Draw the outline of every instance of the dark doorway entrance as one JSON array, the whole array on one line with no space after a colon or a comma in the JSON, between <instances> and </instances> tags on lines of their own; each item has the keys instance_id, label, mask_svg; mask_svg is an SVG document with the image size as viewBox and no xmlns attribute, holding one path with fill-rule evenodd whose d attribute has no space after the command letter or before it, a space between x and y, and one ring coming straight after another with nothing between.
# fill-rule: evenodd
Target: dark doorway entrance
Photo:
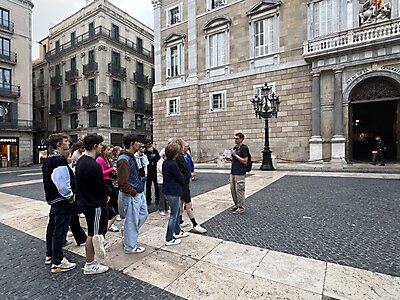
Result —
<instances>
[{"instance_id":1,"label":"dark doorway entrance","mask_svg":"<svg viewBox=\"0 0 400 300\"><path fill-rule=\"evenodd\" d=\"M392 100L390 101L379 101L371 102L365 101L354 103L353 102L351 107L352 117L352 130L351 134L352 138L352 151L353 161L371 161L371 151L376 149L376 144L375 137L380 135L385 143L387 149L385 152L385 159L388 161L395 161L399 160L399 156L397 152L397 141L399 136L398 121L398 112L399 100Z\"/></svg>"}]
</instances>

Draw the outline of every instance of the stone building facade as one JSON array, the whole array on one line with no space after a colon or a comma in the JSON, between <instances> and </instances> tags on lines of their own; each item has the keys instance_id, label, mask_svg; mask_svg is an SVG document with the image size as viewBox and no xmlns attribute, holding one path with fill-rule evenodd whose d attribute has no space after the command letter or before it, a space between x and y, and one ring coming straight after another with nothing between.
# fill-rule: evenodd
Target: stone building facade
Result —
<instances>
[{"instance_id":1,"label":"stone building facade","mask_svg":"<svg viewBox=\"0 0 400 300\"><path fill-rule=\"evenodd\" d=\"M155 24L155 53L156 81L153 89L154 136L154 140L162 142L171 137L181 137L189 141L197 161L206 161L214 158L233 145L233 133L242 131L255 159L260 158L264 140L264 123L256 118L250 101L259 86L267 82L280 97L281 109L277 119L270 119L270 141L273 154L286 160L315 162L324 161L343 163L354 160L370 159L370 152L374 147L374 135L382 135L391 146L389 156L398 160L398 103L397 92L398 28L397 21L399 10L398 0L376 2L372 0L313 0L303 1L255 0L251 1L235 0L153 0ZM380 127L380 120L388 119L389 111L391 121ZM379 120L373 115L374 110L379 111L382 116Z\"/></svg>"},{"instance_id":2,"label":"stone building facade","mask_svg":"<svg viewBox=\"0 0 400 300\"><path fill-rule=\"evenodd\" d=\"M0 3L0 167L16 167L32 164L32 133L33 125L31 93L32 89L30 77L32 64L31 61L31 18L33 5L31 1L25 0L2 0Z\"/></svg>"},{"instance_id":3,"label":"stone building facade","mask_svg":"<svg viewBox=\"0 0 400 300\"><path fill-rule=\"evenodd\" d=\"M48 36L41 45L44 56L35 63L34 79L41 76L45 79L44 87L36 86L35 90L37 99L41 99L41 93L49 104L44 107L40 105L35 107L36 118L48 111L47 131L39 130L35 142L38 147L42 138L52 132L66 132L74 142L89 133L97 133L102 135L106 142L121 146L123 134L133 132L145 139L151 138L152 114L152 98L151 89L154 81L153 38L153 30L132 17L106 0L95 0L77 12L51 28ZM41 71L44 59L47 69L42 76Z\"/></svg>"}]
</instances>

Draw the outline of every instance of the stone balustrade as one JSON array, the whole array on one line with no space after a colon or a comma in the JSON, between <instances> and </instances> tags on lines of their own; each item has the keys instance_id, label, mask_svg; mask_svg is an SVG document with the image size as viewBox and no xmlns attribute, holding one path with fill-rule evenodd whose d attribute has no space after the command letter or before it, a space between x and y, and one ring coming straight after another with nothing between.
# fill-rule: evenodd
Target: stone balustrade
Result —
<instances>
[{"instance_id":1,"label":"stone balustrade","mask_svg":"<svg viewBox=\"0 0 400 300\"><path fill-rule=\"evenodd\" d=\"M392 40L397 37L400 38L400 19L397 19L373 24L341 32L326 36L316 38L316 39L306 41L304 44L303 54L305 58L323 55L333 52L350 49L359 46L364 46L368 44L378 43L384 41L389 38Z\"/></svg>"}]
</instances>

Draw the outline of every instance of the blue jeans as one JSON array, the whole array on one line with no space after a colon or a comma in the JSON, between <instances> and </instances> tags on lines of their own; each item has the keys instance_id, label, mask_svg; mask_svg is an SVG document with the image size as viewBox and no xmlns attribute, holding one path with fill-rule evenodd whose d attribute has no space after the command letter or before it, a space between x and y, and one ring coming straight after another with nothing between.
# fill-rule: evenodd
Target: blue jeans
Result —
<instances>
[{"instance_id":1,"label":"blue jeans","mask_svg":"<svg viewBox=\"0 0 400 300\"><path fill-rule=\"evenodd\" d=\"M57 265L60 264L64 256L63 255L62 247L66 237L72 214L73 208L73 204L67 202L67 201L64 201L51 205L46 233L46 256L52 256L52 263Z\"/></svg>"},{"instance_id":2,"label":"blue jeans","mask_svg":"<svg viewBox=\"0 0 400 300\"><path fill-rule=\"evenodd\" d=\"M124 250L127 251L133 250L137 247L137 243L139 231L139 229L144 223L148 217L148 213L146 200L143 192L138 194L134 197L124 192L120 192L119 196L122 201L125 216L124 227Z\"/></svg>"},{"instance_id":3,"label":"blue jeans","mask_svg":"<svg viewBox=\"0 0 400 300\"><path fill-rule=\"evenodd\" d=\"M180 225L180 221L179 217L180 213L180 208L179 206L181 198L180 196L166 195L165 196L168 201L169 202L171 211L170 216L168 223L168 225L166 237L166 241L171 241L173 238L173 234L179 234L181 230Z\"/></svg>"}]
</instances>

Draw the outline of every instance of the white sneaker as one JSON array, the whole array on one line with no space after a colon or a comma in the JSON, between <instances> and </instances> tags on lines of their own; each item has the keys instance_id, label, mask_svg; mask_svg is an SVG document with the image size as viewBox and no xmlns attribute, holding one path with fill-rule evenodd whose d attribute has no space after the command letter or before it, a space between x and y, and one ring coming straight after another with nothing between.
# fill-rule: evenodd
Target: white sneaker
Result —
<instances>
[{"instance_id":1,"label":"white sneaker","mask_svg":"<svg viewBox=\"0 0 400 300\"><path fill-rule=\"evenodd\" d=\"M145 247L137 247L131 250L125 250L125 253L128 254L137 254L141 253L145 251Z\"/></svg>"},{"instance_id":2,"label":"white sneaker","mask_svg":"<svg viewBox=\"0 0 400 300\"><path fill-rule=\"evenodd\" d=\"M104 259L106 255L106 252L104 246L104 236L102 235L94 235L92 239L95 255L100 259Z\"/></svg>"},{"instance_id":3,"label":"white sneaker","mask_svg":"<svg viewBox=\"0 0 400 300\"><path fill-rule=\"evenodd\" d=\"M112 224L109 229L109 231L114 232L118 232L119 230L118 226L116 224Z\"/></svg>"},{"instance_id":4,"label":"white sneaker","mask_svg":"<svg viewBox=\"0 0 400 300\"><path fill-rule=\"evenodd\" d=\"M179 239L174 239L176 238L172 239L171 241L166 241L165 245L168 246L170 246L177 245L181 243L181 240Z\"/></svg>"},{"instance_id":5,"label":"white sneaker","mask_svg":"<svg viewBox=\"0 0 400 300\"><path fill-rule=\"evenodd\" d=\"M166 215L164 211L159 211L159 213L161 216L165 216Z\"/></svg>"},{"instance_id":6,"label":"white sneaker","mask_svg":"<svg viewBox=\"0 0 400 300\"><path fill-rule=\"evenodd\" d=\"M68 230L67 235L67 237L73 237L73 234L71 230Z\"/></svg>"},{"instance_id":7,"label":"white sneaker","mask_svg":"<svg viewBox=\"0 0 400 300\"><path fill-rule=\"evenodd\" d=\"M184 223L180 224L180 227L186 227L190 225L192 223L186 222L182 222Z\"/></svg>"},{"instance_id":8,"label":"white sneaker","mask_svg":"<svg viewBox=\"0 0 400 300\"><path fill-rule=\"evenodd\" d=\"M181 230L179 234L173 234L173 237L176 239L187 237L189 236L189 233L182 230Z\"/></svg>"},{"instance_id":9,"label":"white sneaker","mask_svg":"<svg viewBox=\"0 0 400 300\"><path fill-rule=\"evenodd\" d=\"M69 271L75 268L76 267L76 263L72 263L70 262L64 257L61 262L61 263L57 265L53 264L52 263L51 269L51 273L59 273Z\"/></svg>"},{"instance_id":10,"label":"white sneaker","mask_svg":"<svg viewBox=\"0 0 400 300\"><path fill-rule=\"evenodd\" d=\"M98 263L99 262L94 261L91 263L86 263L83 269L83 274L85 275L89 275L100 274L105 272L109 270L109 267Z\"/></svg>"},{"instance_id":11,"label":"white sneaker","mask_svg":"<svg viewBox=\"0 0 400 300\"><path fill-rule=\"evenodd\" d=\"M85 218L85 215L82 213L80 213L79 216L81 218Z\"/></svg>"},{"instance_id":12,"label":"white sneaker","mask_svg":"<svg viewBox=\"0 0 400 300\"><path fill-rule=\"evenodd\" d=\"M116 221L120 222L121 220L122 222L122 219L120 215L118 213L116 216Z\"/></svg>"},{"instance_id":13,"label":"white sneaker","mask_svg":"<svg viewBox=\"0 0 400 300\"><path fill-rule=\"evenodd\" d=\"M207 232L207 230L199 225L198 225L194 227L193 226L192 232L203 234Z\"/></svg>"}]
</instances>

